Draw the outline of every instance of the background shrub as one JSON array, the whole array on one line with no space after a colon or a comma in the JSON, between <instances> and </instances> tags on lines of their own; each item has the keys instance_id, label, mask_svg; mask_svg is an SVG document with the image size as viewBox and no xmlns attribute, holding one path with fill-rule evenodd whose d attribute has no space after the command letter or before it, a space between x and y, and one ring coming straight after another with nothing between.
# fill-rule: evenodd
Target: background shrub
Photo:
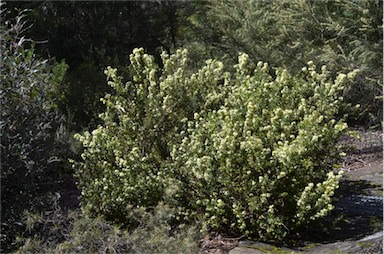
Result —
<instances>
[{"instance_id":1,"label":"background shrub","mask_svg":"<svg viewBox=\"0 0 384 254\"><path fill-rule=\"evenodd\" d=\"M1 75L0 101L1 105L0 133L1 139L1 200L2 234L2 251L9 252L13 241L16 236L22 229L20 218L23 211L31 206L37 207L41 205L44 195L59 178L65 163L61 160L70 154L69 149L62 148L67 146L70 139L65 127L65 117L59 112L55 98L58 93L67 67L64 62L59 63L41 58L35 54L34 46L31 40L24 37L24 32L29 26L28 22L24 19L26 11L22 11L14 18L9 18L7 10L2 2L1 7L1 59L0 63Z\"/></svg>"},{"instance_id":2,"label":"background shrub","mask_svg":"<svg viewBox=\"0 0 384 254\"><path fill-rule=\"evenodd\" d=\"M130 57L131 61L129 68L132 74L130 81L124 84L116 69L107 68L109 83L116 91L114 95L108 94L103 100L108 110L100 116L105 124L90 132L75 135L84 145L83 160L75 165L86 210L123 224L134 224L129 215L130 207L152 207L162 200L176 209L175 215L178 220L202 220L206 229L229 229L262 239L281 239L302 225L325 215L332 209L331 198L341 176L328 172L338 154L334 143L347 126L342 119L335 119L343 99L340 94L347 82L356 75L356 71L347 74L341 74L333 81L325 65L319 74L311 61L298 75L290 75L287 70L277 69L273 78L267 64L259 62L256 67L246 54L240 56L233 75L223 71L223 64L213 60L206 61L206 65L195 73L188 74L186 52L180 50L174 55L162 54L164 68L159 68L153 61L153 57L144 54L143 49L136 49Z\"/></svg>"}]
</instances>

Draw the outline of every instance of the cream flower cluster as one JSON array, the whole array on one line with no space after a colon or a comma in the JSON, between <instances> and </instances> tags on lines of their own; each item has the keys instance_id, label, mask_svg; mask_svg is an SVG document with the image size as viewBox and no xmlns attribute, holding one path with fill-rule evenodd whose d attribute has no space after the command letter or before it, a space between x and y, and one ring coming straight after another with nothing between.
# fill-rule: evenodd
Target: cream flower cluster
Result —
<instances>
[{"instance_id":1,"label":"cream flower cluster","mask_svg":"<svg viewBox=\"0 0 384 254\"><path fill-rule=\"evenodd\" d=\"M106 106L106 111L100 115L103 124L91 132L75 135L84 147L81 161L74 164L85 204L89 211L102 214L122 223L129 219L126 209L131 206L151 207L163 201L177 209L175 217L181 220L202 220L204 229L230 228L235 232L255 236L261 239L279 239L303 224L327 214L332 208L330 202L342 174L333 175L327 167L339 153L333 142L348 128L342 119L334 119L344 99L339 94L357 73L339 74L333 81L325 66L319 74L312 61L296 76L283 69L276 69L274 75L267 63L261 62L254 64L246 54L240 54L238 63L232 73L225 72L221 61L207 60L204 66L192 74L188 69L187 50L179 50L174 54L161 53L162 69L156 64L153 56L145 54L143 49L135 49L130 56L130 79L125 84L117 69L108 66L105 72L108 78L108 84L115 90L115 94L108 94L101 100Z\"/></svg>"},{"instance_id":2,"label":"cream flower cluster","mask_svg":"<svg viewBox=\"0 0 384 254\"><path fill-rule=\"evenodd\" d=\"M183 189L193 190L188 197L196 210L206 211L203 219L206 228L218 229L226 225L244 234L257 235L261 238L279 238L287 233L287 228L293 229L304 223L326 215L332 208L330 202L342 173L335 176L331 173L326 174L327 161L332 161L333 153L337 154L334 144L335 139L348 127L341 121L333 120L342 102L339 94L352 76L340 74L335 80L331 80L326 67L321 67L321 73L316 73L316 67L311 61L303 71L305 78L290 75L286 70L277 69L275 80L269 74L268 65L261 62L254 66L247 55L241 54L238 63L235 67L236 71L230 84L230 89L223 105L217 110L195 115L193 120L189 122L189 129L182 142L174 147L172 157L175 167L180 167L184 172L182 181ZM209 202L213 197L221 199L220 208L213 202ZM222 221L218 223L219 216Z\"/></svg>"}]
</instances>

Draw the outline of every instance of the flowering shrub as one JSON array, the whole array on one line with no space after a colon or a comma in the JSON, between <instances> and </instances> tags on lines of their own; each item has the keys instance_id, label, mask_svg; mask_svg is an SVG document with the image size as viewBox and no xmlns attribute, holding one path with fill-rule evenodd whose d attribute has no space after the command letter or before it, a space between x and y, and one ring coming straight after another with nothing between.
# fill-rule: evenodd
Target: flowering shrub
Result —
<instances>
[{"instance_id":1,"label":"flowering shrub","mask_svg":"<svg viewBox=\"0 0 384 254\"><path fill-rule=\"evenodd\" d=\"M78 173L83 196L88 210L98 213L102 213L108 217L121 222L125 220L126 209L127 205L153 206L163 199L165 187L169 185L170 178L169 173L163 167L168 158L171 145L176 143L185 128L188 119L193 119L193 113L198 112L205 108L211 108L220 101L224 94L214 92L219 89L218 82L223 79L222 63L214 61L207 61L207 65L194 74L186 75L186 51L179 50L175 55L162 54L164 68L159 68L153 57L143 53L143 49L135 49L130 57L131 64L129 68L132 75L131 80L123 85L122 78L117 75L117 70L109 67L105 72L109 79L108 84L116 90L116 95L107 94L102 100L107 107L106 112L99 115L105 124L92 131L76 136L83 144L85 150L81 157L85 160L81 164Z\"/></svg>"},{"instance_id":2,"label":"flowering shrub","mask_svg":"<svg viewBox=\"0 0 384 254\"><path fill-rule=\"evenodd\" d=\"M319 74L311 61L298 75L290 75L286 70L278 69L273 78L267 63L252 64L247 55L241 54L233 74L224 71L221 62L210 60L195 74L187 74L186 51L178 51L175 55L169 56L163 53L163 69L154 64L153 57L144 54L143 49L138 49L130 56L132 77L125 85L112 67L106 70L110 84L116 91L116 95L108 95L102 100L108 108L101 117L105 124L92 132L77 136L85 148L78 170L82 195L88 209L119 221L127 220L128 206L153 206L162 201L179 208L176 217L185 220L202 219L205 228L217 230L230 228L234 231L262 239L282 239L291 231L311 220L324 216L333 208L330 202L341 175L328 171L338 153L335 142L347 126L342 120L334 120L343 98L339 96L345 85L356 73L341 74L333 81L324 66Z\"/></svg>"},{"instance_id":3,"label":"flowering shrub","mask_svg":"<svg viewBox=\"0 0 384 254\"><path fill-rule=\"evenodd\" d=\"M195 114L195 121L189 123L188 135L185 136L180 145L174 146L172 156L180 185L182 190L188 190L187 195L182 192L178 193L179 201L186 207L185 216L197 216L202 219L207 227L215 229L228 228L263 239L281 239L290 231L309 221L325 215L333 208L330 201L341 174L326 173L336 153L335 141L347 126L340 120L334 119L343 98L337 96L348 80L357 73L341 74L333 81L328 79L328 72L324 66L319 74L315 66L309 61L309 67L304 67L301 74L292 77L286 70L276 70L276 78L270 77L267 63L259 62L254 69L247 55L241 55L233 77L229 83L230 91L220 109Z\"/></svg>"}]
</instances>

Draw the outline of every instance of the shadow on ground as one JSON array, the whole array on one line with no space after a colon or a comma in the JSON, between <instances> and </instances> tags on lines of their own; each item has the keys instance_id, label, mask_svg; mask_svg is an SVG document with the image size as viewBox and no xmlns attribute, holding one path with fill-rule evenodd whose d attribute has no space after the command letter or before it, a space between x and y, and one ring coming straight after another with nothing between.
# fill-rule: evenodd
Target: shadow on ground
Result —
<instances>
[{"instance_id":1,"label":"shadow on ground","mask_svg":"<svg viewBox=\"0 0 384 254\"><path fill-rule=\"evenodd\" d=\"M37 223L40 216L52 213L55 209L60 208L60 214L65 215L68 211L79 207L79 198L80 192L77 188L73 177L72 172L63 172L51 170L35 175L28 175L23 172L18 171L11 175L6 179L1 179L1 238L0 253L10 253L15 251L23 244L20 239L29 237L36 233L37 229L32 230L28 230L28 223L35 217ZM38 230L44 231L43 228Z\"/></svg>"},{"instance_id":2,"label":"shadow on ground","mask_svg":"<svg viewBox=\"0 0 384 254\"><path fill-rule=\"evenodd\" d=\"M383 220L383 197L371 195L373 189L376 192L382 190L382 186L376 185L364 180L356 181L345 180L340 182L340 187L335 194L335 200L334 204L335 208L332 213L316 223L312 223L302 232L297 240L302 243L327 243L341 241L361 239L366 236L382 230Z\"/></svg>"}]
</instances>

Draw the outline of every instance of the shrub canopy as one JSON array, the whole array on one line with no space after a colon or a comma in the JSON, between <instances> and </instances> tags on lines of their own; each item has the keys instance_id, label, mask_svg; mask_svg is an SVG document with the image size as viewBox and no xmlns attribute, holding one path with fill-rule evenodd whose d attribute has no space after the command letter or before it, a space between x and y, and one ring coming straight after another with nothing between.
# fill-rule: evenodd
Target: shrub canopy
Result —
<instances>
[{"instance_id":1,"label":"shrub canopy","mask_svg":"<svg viewBox=\"0 0 384 254\"><path fill-rule=\"evenodd\" d=\"M341 175L329 171L339 153L334 143L347 127L342 119L336 119L342 100L340 93L357 72L338 75L336 79L332 80L326 67L322 67L320 74L316 70L316 66L311 62L296 75L290 75L286 69L276 69L274 73L264 62L253 63L246 54L240 54L234 73L224 72L222 63L214 60L206 60L206 65L194 73L188 72L187 50L178 50L175 55L162 54L163 68L154 63L154 58L144 53L143 49L135 49L130 57L131 64L129 68L131 76L125 84L115 68L107 67L108 84L115 89L115 94L107 94L102 100L108 109L100 116L105 124L90 132L76 135L85 148L82 155L83 161L74 164L76 168L86 210L103 215L114 221L127 224L131 221L127 213L131 206L153 207L161 201L177 209L174 216L181 221L201 220L205 229L223 230L228 229L261 239L281 239L299 227L326 214L332 209L331 200Z\"/></svg>"}]
</instances>

